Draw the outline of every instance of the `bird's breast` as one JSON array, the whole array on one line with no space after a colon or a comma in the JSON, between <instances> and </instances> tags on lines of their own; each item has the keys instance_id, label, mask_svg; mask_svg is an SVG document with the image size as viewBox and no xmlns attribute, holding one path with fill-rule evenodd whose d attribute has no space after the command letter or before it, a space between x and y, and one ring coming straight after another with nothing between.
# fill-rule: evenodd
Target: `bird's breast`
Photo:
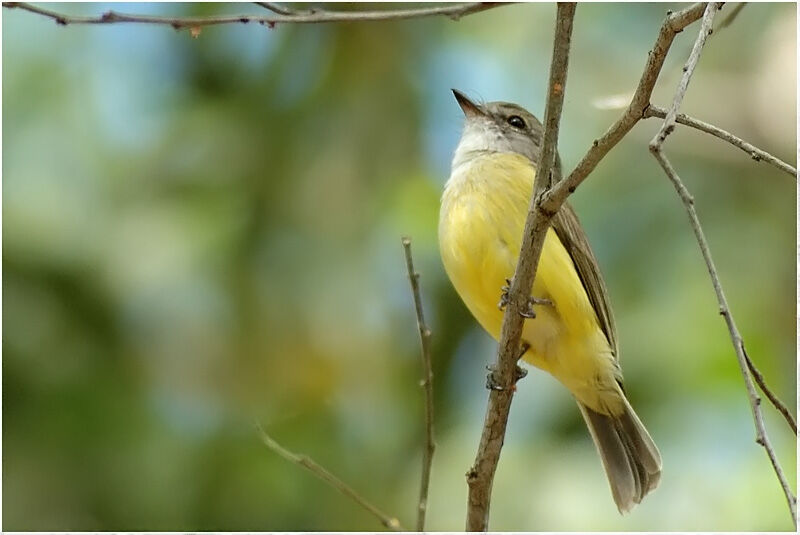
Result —
<instances>
[{"instance_id":1,"label":"bird's breast","mask_svg":"<svg viewBox=\"0 0 800 535\"><path fill-rule=\"evenodd\" d=\"M500 335L503 313L498 307L502 288L515 271L534 183L535 171L529 160L521 155L495 152L472 159L454 168L442 197L439 227L440 250L445 269L458 294L481 325L497 340ZM525 322L521 339L531 347L523 358L554 375L576 395L591 406L597 405L591 397L596 390L597 377L607 378L609 383L614 385L614 359L571 257L555 231L548 229L532 290L532 296L550 300L552 305L535 305L536 318Z\"/></svg>"},{"instance_id":2,"label":"bird's breast","mask_svg":"<svg viewBox=\"0 0 800 535\"><path fill-rule=\"evenodd\" d=\"M463 301L482 326L495 338L499 338L502 321L502 312L498 307L502 287L515 271L524 225L533 189L535 172L526 157L510 153L483 156L456 168L450 178L443 194L439 228L440 249L446 272ZM537 319L525 328L531 338L530 342L542 355L558 334L560 326L557 310L553 307L547 310L537 310ZM542 295L535 296L549 298L545 289L540 289Z\"/></svg>"}]
</instances>

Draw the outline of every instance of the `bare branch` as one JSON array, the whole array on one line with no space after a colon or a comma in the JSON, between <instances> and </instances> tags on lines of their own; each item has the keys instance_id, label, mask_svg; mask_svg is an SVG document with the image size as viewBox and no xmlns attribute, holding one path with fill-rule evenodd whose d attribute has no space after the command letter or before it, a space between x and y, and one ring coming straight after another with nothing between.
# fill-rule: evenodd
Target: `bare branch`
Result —
<instances>
[{"instance_id":1,"label":"bare branch","mask_svg":"<svg viewBox=\"0 0 800 535\"><path fill-rule=\"evenodd\" d=\"M271 450L285 459L308 470L317 477L351 499L378 519L387 528L393 531L403 532L407 531L399 522L397 518L387 515L362 497L353 489L327 470L305 455L296 454L284 448L265 432L261 425L256 422L256 428L263 443Z\"/></svg>"},{"instance_id":2,"label":"bare branch","mask_svg":"<svg viewBox=\"0 0 800 535\"><path fill-rule=\"evenodd\" d=\"M687 61L683 69L683 75L676 90L671 107L667 112L663 125L650 144L651 151L660 151L662 145L665 140L674 130L677 114L686 92L694 70L697 64L705 42L707 38L712 32L712 25L714 17L721 4L717 3L708 3L705 9L700 31Z\"/></svg>"},{"instance_id":3,"label":"bare branch","mask_svg":"<svg viewBox=\"0 0 800 535\"><path fill-rule=\"evenodd\" d=\"M797 434L797 428L796 423L790 411L772 391L768 387L762 375L750 358L746 351L744 353L748 367L756 382L775 408L780 412L796 436Z\"/></svg>"},{"instance_id":4,"label":"bare branch","mask_svg":"<svg viewBox=\"0 0 800 535\"><path fill-rule=\"evenodd\" d=\"M491 390L482 434L475 462L467 474L469 490L466 529L470 531L487 531L492 484L504 438L511 402L515 388L515 372L520 353L520 341L524 320L522 313L527 311L529 298L544 240L551 217L539 209L540 195L549 185L549 178L555 166L559 125L564 96L573 22L576 7L576 3L558 3L545 117L542 150L537 167L537 177L534 193L526 222L522 245L516 271L510 286L508 303L504 314L496 364L492 373L498 389Z\"/></svg>"},{"instance_id":5,"label":"bare branch","mask_svg":"<svg viewBox=\"0 0 800 535\"><path fill-rule=\"evenodd\" d=\"M432 364L430 350L430 344L431 332L425 323L419 281L420 275L414 270L410 238L404 237L402 241L404 249L408 273L414 301L420 340L421 353L424 373L424 377L421 383L425 390L425 418L426 442L423 457L423 464L419 496L416 530L420 532L424 531L427 508L428 494L432 461L435 449L434 435L433 380Z\"/></svg>"},{"instance_id":6,"label":"bare branch","mask_svg":"<svg viewBox=\"0 0 800 535\"><path fill-rule=\"evenodd\" d=\"M667 112L663 125L649 145L651 151L672 183L684 205L707 267L717 297L720 313L725 319L745 384L756 428L756 442L764 447L776 474L787 500L794 525L797 526L796 498L790 487L767 435L760 406L761 400L757 393L748 369L747 358L743 340L732 316L703 231L695 210L693 199L664 153L662 148L666 139L674 129L679 109L706 39L711 32L713 19L721 4L717 3L709 3L705 10L700 30L690 55L684 67L684 73L676 90L672 105Z\"/></svg>"},{"instance_id":7,"label":"bare branch","mask_svg":"<svg viewBox=\"0 0 800 535\"><path fill-rule=\"evenodd\" d=\"M678 193L688 213L692 227L699 244L716 293L720 309L720 313L725 319L743 375L756 427L757 435L756 442L764 447L773 466L787 500L793 521L796 528L796 498L792 492L767 435L760 406L761 400L756 391L747 368L745 347L731 314L703 232L694 208L694 200L685 187L668 160L660 150L654 154Z\"/></svg>"},{"instance_id":8,"label":"bare branch","mask_svg":"<svg viewBox=\"0 0 800 535\"><path fill-rule=\"evenodd\" d=\"M749 154L754 161L764 161L797 178L797 170L793 167L767 152L752 145L724 130L713 125L683 114L677 114L675 118L676 122L696 129L712 135L725 141ZM645 111L644 117L647 118L655 117L665 119L668 111L651 104Z\"/></svg>"},{"instance_id":9,"label":"bare branch","mask_svg":"<svg viewBox=\"0 0 800 535\"><path fill-rule=\"evenodd\" d=\"M296 13L294 9L287 8L277 3L271 2L252 2L255 4L266 9L278 14L283 15L292 15Z\"/></svg>"},{"instance_id":10,"label":"bare branch","mask_svg":"<svg viewBox=\"0 0 800 535\"><path fill-rule=\"evenodd\" d=\"M303 12L295 12L271 3L259 3L275 13L270 15L255 15L251 14L196 17L170 17L119 13L114 11L108 11L98 16L71 16L23 2L2 2L4 8L16 8L38 14L53 19L59 25L78 24L97 24L136 23L168 25L176 29L201 27L214 25L251 22L272 27L277 24L284 23L310 24L332 22L352 22L398 20L438 16L446 16L453 20L457 20L464 16L509 4L507 3L481 2L454 4L413 9L376 11L335 11L319 10Z\"/></svg>"},{"instance_id":11,"label":"bare branch","mask_svg":"<svg viewBox=\"0 0 800 535\"><path fill-rule=\"evenodd\" d=\"M627 109L619 119L608 129L604 135L594 141L591 147L572 172L544 195L542 202L542 209L553 214L567 197L571 193L580 185L606 155L633 127L643 117L644 111L648 106L653 89L663 66L664 61L676 35L687 26L701 17L706 6L702 3L697 3L675 13L668 12L668 16L662 26L653 48L648 52L648 59L638 86Z\"/></svg>"}]
</instances>

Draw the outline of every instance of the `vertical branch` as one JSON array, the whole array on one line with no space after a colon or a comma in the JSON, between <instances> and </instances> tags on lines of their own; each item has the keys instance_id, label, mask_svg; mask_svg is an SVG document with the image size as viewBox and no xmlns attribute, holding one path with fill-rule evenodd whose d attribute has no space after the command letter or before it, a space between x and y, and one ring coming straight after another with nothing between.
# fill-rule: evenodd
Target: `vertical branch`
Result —
<instances>
[{"instance_id":1,"label":"vertical branch","mask_svg":"<svg viewBox=\"0 0 800 535\"><path fill-rule=\"evenodd\" d=\"M423 454L423 461L417 517L416 531L424 531L427 508L428 494L433 454L435 450L434 433L433 386L433 376L430 352L430 344L431 332L425 323L419 281L419 274L414 269L411 248L411 240L405 236L402 240L408 273L414 301L419 333L424 376L421 383L425 391L425 420L426 442Z\"/></svg>"},{"instance_id":2,"label":"vertical branch","mask_svg":"<svg viewBox=\"0 0 800 535\"><path fill-rule=\"evenodd\" d=\"M488 405L482 434L474 464L466 474L469 488L466 529L470 531L483 531L487 530L492 484L504 438L512 398L514 393L516 364L520 354L520 341L524 319L522 314L528 310L530 293L549 222L555 212L548 214L542 211L539 205L542 193L548 188L556 157L558 132L565 88L573 22L576 7L575 3L558 3L544 127L542 150L537 167L537 179L526 222L522 245L516 271L510 286L509 297L503 321L496 364L493 371L493 383L499 386L490 391Z\"/></svg>"},{"instance_id":3,"label":"vertical branch","mask_svg":"<svg viewBox=\"0 0 800 535\"><path fill-rule=\"evenodd\" d=\"M719 313L724 317L744 381L756 429L756 442L764 447L786 498L795 528L797 527L796 497L791 490L767 434L760 405L761 401L748 368L748 360L742 336L739 332L729 307L706 239L694 207L694 200L669 161L663 151L663 144L675 127L677 114L706 39L711 32L713 18L720 6L718 3L709 3L705 10L699 34L684 69L684 73L676 90L672 105L668 111L662 127L650 143L650 150L675 188L686 210L712 282L719 306Z\"/></svg>"}]
</instances>

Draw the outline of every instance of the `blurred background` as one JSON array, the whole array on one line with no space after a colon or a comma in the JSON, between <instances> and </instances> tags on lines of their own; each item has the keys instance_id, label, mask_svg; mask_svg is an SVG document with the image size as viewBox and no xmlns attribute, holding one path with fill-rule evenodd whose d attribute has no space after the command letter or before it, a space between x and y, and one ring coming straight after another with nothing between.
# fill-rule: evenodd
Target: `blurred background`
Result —
<instances>
[{"instance_id":1,"label":"blurred background","mask_svg":"<svg viewBox=\"0 0 800 535\"><path fill-rule=\"evenodd\" d=\"M497 347L472 319L445 276L437 249L438 202L463 118L449 90L453 86L478 99L515 101L542 115L556 7L539 4L502 7L463 18L265 28L254 24L206 28L194 40L188 32L144 25L66 26L23 11L3 9L3 528L12 530L380 530L372 516L303 470L264 448L252 426L257 419L286 448L308 454L407 526L413 526L423 443L423 404L417 331L400 238L411 235L433 342L437 440L428 517L430 530L462 530L466 507L465 472L474 458L486 406L485 368ZM786 503L764 451L758 445L738 365L684 209L647 147L660 122L640 122L572 198L603 270L615 312L629 397L661 448L665 468L660 488L625 518L617 513L598 457L573 400L552 378L533 370L519 387L495 484L490 527L495 530L791 530ZM723 284L750 354L777 393L794 409L796 394L796 180L716 139L680 126L667 144L668 154L694 196ZM730 131L794 164L796 141L796 7L791 4L750 4L729 27L711 36L681 110ZM667 10L680 4L585 4L577 12L560 145L563 164L569 171L627 103ZM51 9L86 15L108 10L167 15L262 13L252 4L56 4ZM677 37L652 102L667 107L698 29L696 24ZM780 459L796 489L796 440L785 424L765 402L766 423ZM390 5L335 5L330 9L390 9Z\"/></svg>"}]
</instances>

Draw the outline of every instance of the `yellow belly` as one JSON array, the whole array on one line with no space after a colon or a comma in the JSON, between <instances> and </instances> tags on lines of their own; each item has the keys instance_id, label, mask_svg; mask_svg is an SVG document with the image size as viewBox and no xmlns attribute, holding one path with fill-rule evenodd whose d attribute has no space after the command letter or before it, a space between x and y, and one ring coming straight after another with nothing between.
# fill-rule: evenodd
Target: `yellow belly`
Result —
<instances>
[{"instance_id":1,"label":"yellow belly","mask_svg":"<svg viewBox=\"0 0 800 535\"><path fill-rule=\"evenodd\" d=\"M503 313L498 307L502 287L515 271L525 221L533 189L534 169L525 157L508 153L497 153L477 158L455 170L446 187L442 199L439 228L440 249L445 269L457 292L478 321L495 339L499 338ZM615 365L611 351L570 257L553 230L548 230L532 292L534 297L550 299L554 305L535 305L536 319L526 320L522 337L530 346L523 359L554 375L581 401L602 412L614 411L619 402L614 374Z\"/></svg>"}]
</instances>

